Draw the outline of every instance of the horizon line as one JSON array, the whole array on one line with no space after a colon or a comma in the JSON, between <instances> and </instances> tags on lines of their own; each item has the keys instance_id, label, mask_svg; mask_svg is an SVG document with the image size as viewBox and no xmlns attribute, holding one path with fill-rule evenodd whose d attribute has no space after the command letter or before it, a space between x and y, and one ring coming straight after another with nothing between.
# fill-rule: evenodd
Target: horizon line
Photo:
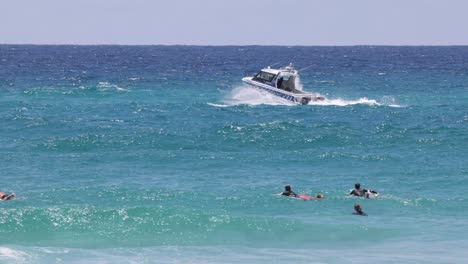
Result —
<instances>
[{"instance_id":1,"label":"horizon line","mask_svg":"<svg viewBox=\"0 0 468 264\"><path fill-rule=\"evenodd\" d=\"M335 45L310 45L296 44L298 45L274 44L269 45L267 44L113 44L115 43L109 44L80 44L64 43L56 44L48 43L44 44L30 43L0 43L0 45L4 46L8 45L21 46L171 46L204 47L270 47L461 47L468 46L468 44L353 44L343 45L339 44Z\"/></svg>"}]
</instances>

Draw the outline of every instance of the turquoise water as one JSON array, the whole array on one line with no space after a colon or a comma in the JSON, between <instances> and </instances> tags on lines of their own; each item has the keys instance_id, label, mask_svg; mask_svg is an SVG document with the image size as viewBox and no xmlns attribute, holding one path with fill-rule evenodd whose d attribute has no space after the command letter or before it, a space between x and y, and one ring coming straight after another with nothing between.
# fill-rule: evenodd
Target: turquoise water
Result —
<instances>
[{"instance_id":1,"label":"turquoise water","mask_svg":"<svg viewBox=\"0 0 468 264\"><path fill-rule=\"evenodd\" d=\"M0 45L0 191L17 193L16 200L0 203L0 263L277 263L288 261L299 263L355 263L371 259L378 263L462 263L467 259L468 173L468 47L256 47L126 46L54 46ZM281 66L293 62L298 69L311 66L300 73L304 90L319 92L327 100L302 107L243 86L240 80L244 74L278 62ZM327 197L319 201L304 201L271 195L280 192L285 184L291 184L295 192L311 195L321 192ZM362 199L347 196L356 181L381 193L379 199ZM351 216L354 203L360 203L369 217Z\"/></svg>"}]
</instances>

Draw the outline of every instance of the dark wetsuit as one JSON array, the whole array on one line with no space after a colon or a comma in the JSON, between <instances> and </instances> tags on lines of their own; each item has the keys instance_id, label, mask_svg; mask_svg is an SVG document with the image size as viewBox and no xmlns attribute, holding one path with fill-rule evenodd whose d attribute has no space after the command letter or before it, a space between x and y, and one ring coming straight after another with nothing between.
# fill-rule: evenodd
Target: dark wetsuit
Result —
<instances>
[{"instance_id":1,"label":"dark wetsuit","mask_svg":"<svg viewBox=\"0 0 468 264\"><path fill-rule=\"evenodd\" d=\"M353 215L356 215L367 216L367 214L361 210L353 212Z\"/></svg>"},{"instance_id":2,"label":"dark wetsuit","mask_svg":"<svg viewBox=\"0 0 468 264\"><path fill-rule=\"evenodd\" d=\"M281 195L288 196L290 196L297 197L297 193L296 195L293 191L285 191L281 193Z\"/></svg>"},{"instance_id":3,"label":"dark wetsuit","mask_svg":"<svg viewBox=\"0 0 468 264\"><path fill-rule=\"evenodd\" d=\"M367 190L359 189L355 189L351 191L350 194L351 195L362 197L365 196L365 191Z\"/></svg>"},{"instance_id":4,"label":"dark wetsuit","mask_svg":"<svg viewBox=\"0 0 468 264\"><path fill-rule=\"evenodd\" d=\"M377 194L377 192L372 190L360 189L355 189L350 192L350 195L352 195L356 196L369 198L368 191L371 193L376 194Z\"/></svg>"}]
</instances>

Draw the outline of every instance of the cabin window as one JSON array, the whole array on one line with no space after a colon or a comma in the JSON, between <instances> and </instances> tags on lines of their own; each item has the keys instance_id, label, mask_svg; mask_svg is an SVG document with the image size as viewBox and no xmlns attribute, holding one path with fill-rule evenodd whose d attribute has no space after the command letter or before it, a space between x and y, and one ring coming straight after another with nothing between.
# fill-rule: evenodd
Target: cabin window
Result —
<instances>
[{"instance_id":1,"label":"cabin window","mask_svg":"<svg viewBox=\"0 0 468 264\"><path fill-rule=\"evenodd\" d=\"M259 81L270 82L274 79L275 75L271 73L260 71L253 79Z\"/></svg>"},{"instance_id":2,"label":"cabin window","mask_svg":"<svg viewBox=\"0 0 468 264\"><path fill-rule=\"evenodd\" d=\"M287 91L291 91L295 89L294 78L295 80L294 76L286 75L285 76L281 76L278 80L277 84L277 88L282 89Z\"/></svg>"}]
</instances>

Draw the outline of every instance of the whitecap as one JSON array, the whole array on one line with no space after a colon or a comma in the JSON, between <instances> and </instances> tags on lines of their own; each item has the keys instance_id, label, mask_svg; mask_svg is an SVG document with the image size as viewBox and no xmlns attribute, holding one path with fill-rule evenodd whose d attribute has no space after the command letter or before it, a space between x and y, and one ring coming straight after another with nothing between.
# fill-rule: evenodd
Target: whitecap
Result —
<instances>
[{"instance_id":1,"label":"whitecap","mask_svg":"<svg viewBox=\"0 0 468 264\"><path fill-rule=\"evenodd\" d=\"M12 262L25 262L29 256L24 252L5 247L0 247L0 260L4 259L11 263Z\"/></svg>"},{"instance_id":2,"label":"whitecap","mask_svg":"<svg viewBox=\"0 0 468 264\"><path fill-rule=\"evenodd\" d=\"M119 85L112 84L108 82L99 82L96 88L101 91L113 90L120 91L129 91L123 88L118 86Z\"/></svg>"},{"instance_id":3,"label":"whitecap","mask_svg":"<svg viewBox=\"0 0 468 264\"><path fill-rule=\"evenodd\" d=\"M210 103L206 103L209 105L215 107L229 107L229 105L220 104Z\"/></svg>"}]
</instances>

